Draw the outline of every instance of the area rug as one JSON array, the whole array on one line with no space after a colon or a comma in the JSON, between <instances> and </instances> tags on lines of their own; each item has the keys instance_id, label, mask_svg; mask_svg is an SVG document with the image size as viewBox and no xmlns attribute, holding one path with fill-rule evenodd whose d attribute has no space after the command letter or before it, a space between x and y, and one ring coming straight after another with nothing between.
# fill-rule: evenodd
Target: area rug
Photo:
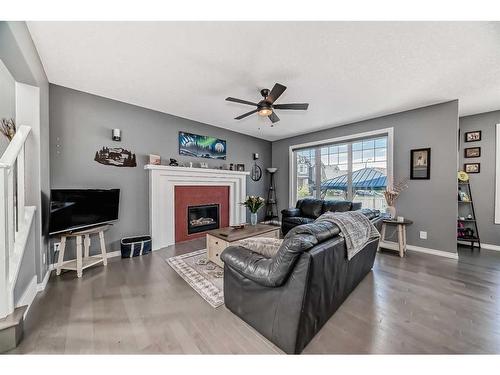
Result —
<instances>
[{"instance_id":1,"label":"area rug","mask_svg":"<svg viewBox=\"0 0 500 375\"><path fill-rule=\"evenodd\" d=\"M171 257L166 260L169 265L208 303L215 309L224 303L223 288L223 269L215 264L207 260L207 250L203 249L181 255Z\"/></svg>"}]
</instances>

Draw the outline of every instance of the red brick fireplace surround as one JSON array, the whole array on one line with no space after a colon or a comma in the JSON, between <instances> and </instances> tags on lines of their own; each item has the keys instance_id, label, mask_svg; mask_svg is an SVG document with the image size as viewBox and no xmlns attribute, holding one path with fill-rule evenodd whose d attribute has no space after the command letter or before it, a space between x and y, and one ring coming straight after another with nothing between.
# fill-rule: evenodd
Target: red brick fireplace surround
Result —
<instances>
[{"instance_id":1,"label":"red brick fireplace surround","mask_svg":"<svg viewBox=\"0 0 500 375\"><path fill-rule=\"evenodd\" d=\"M174 190L175 204L174 212L175 216L175 243L205 236L204 232L198 233L188 234L188 207L205 205L218 204L220 209L219 214L219 219L220 227L224 227L229 226L229 186L175 186Z\"/></svg>"}]
</instances>

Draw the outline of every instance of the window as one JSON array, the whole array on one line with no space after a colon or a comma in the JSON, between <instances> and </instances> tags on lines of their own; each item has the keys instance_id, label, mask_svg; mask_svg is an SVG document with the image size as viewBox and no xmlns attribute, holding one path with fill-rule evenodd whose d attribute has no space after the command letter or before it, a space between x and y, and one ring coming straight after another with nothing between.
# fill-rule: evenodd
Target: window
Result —
<instances>
[{"instance_id":1,"label":"window","mask_svg":"<svg viewBox=\"0 0 500 375\"><path fill-rule=\"evenodd\" d=\"M388 165L388 132L367 138L355 137L351 140L335 143L327 143L294 150L293 155L295 166L293 177L294 185L293 200L309 197L331 200L351 200L355 202L361 202L363 208L385 209L386 203L383 194L387 185Z\"/></svg>"}]
</instances>

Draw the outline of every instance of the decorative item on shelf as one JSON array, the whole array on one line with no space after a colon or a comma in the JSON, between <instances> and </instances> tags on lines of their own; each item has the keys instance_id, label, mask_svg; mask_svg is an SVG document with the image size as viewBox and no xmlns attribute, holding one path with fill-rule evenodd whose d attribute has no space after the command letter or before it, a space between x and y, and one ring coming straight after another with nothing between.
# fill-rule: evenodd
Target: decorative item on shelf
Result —
<instances>
[{"instance_id":1,"label":"decorative item on shelf","mask_svg":"<svg viewBox=\"0 0 500 375\"><path fill-rule=\"evenodd\" d=\"M169 165L170 166L179 166L179 164L176 159L172 158L170 158Z\"/></svg>"},{"instance_id":2,"label":"decorative item on shelf","mask_svg":"<svg viewBox=\"0 0 500 375\"><path fill-rule=\"evenodd\" d=\"M205 162L200 162L200 168L208 169L208 164Z\"/></svg>"},{"instance_id":3,"label":"decorative item on shelf","mask_svg":"<svg viewBox=\"0 0 500 375\"><path fill-rule=\"evenodd\" d=\"M234 165L235 164L231 163L229 165L229 170L233 171L235 168L234 169Z\"/></svg>"},{"instance_id":4,"label":"decorative item on shelf","mask_svg":"<svg viewBox=\"0 0 500 375\"><path fill-rule=\"evenodd\" d=\"M16 132L16 127L15 120L13 119L8 119L2 118L1 123L0 132L7 138L9 142L12 141L13 138Z\"/></svg>"},{"instance_id":5,"label":"decorative item on shelf","mask_svg":"<svg viewBox=\"0 0 500 375\"><path fill-rule=\"evenodd\" d=\"M194 157L226 160L226 141L213 137L203 136L195 134L183 132L179 132L179 154Z\"/></svg>"},{"instance_id":6,"label":"decorative item on shelf","mask_svg":"<svg viewBox=\"0 0 500 375\"><path fill-rule=\"evenodd\" d=\"M259 209L263 206L265 201L263 197L257 196L247 196L246 200L242 203L244 206L248 208L251 214L251 223L254 227L257 223L257 213Z\"/></svg>"},{"instance_id":7,"label":"decorative item on shelf","mask_svg":"<svg viewBox=\"0 0 500 375\"><path fill-rule=\"evenodd\" d=\"M259 181L262 177L262 169L257 164L257 160L259 159L259 155L258 153L254 153L253 156L254 164L251 170L250 175L250 176L253 181Z\"/></svg>"},{"instance_id":8,"label":"decorative item on shelf","mask_svg":"<svg viewBox=\"0 0 500 375\"><path fill-rule=\"evenodd\" d=\"M470 132L466 132L465 135L465 142L472 142L481 141L481 131L472 131Z\"/></svg>"},{"instance_id":9,"label":"decorative item on shelf","mask_svg":"<svg viewBox=\"0 0 500 375\"><path fill-rule=\"evenodd\" d=\"M473 147L469 148L465 148L464 151L464 157L467 158L476 158L481 156L481 147Z\"/></svg>"},{"instance_id":10,"label":"decorative item on shelf","mask_svg":"<svg viewBox=\"0 0 500 375\"><path fill-rule=\"evenodd\" d=\"M401 193L408 188L407 181L408 183L408 179L406 178L395 184L393 184L392 188L388 186L384 192L384 197L386 201L388 206L386 209L386 213L392 218L396 218L396 212L395 203Z\"/></svg>"},{"instance_id":11,"label":"decorative item on shelf","mask_svg":"<svg viewBox=\"0 0 500 375\"><path fill-rule=\"evenodd\" d=\"M410 151L411 155L410 160L410 179L414 180L421 179L430 179L431 157L431 148L423 148L421 149L414 149Z\"/></svg>"},{"instance_id":12,"label":"decorative item on shelf","mask_svg":"<svg viewBox=\"0 0 500 375\"><path fill-rule=\"evenodd\" d=\"M112 140L115 141L121 141L121 130L116 128L117 129L112 129Z\"/></svg>"},{"instance_id":13,"label":"decorative item on shelf","mask_svg":"<svg viewBox=\"0 0 500 375\"><path fill-rule=\"evenodd\" d=\"M404 222L405 220L403 216L397 216L397 222Z\"/></svg>"},{"instance_id":14,"label":"decorative item on shelf","mask_svg":"<svg viewBox=\"0 0 500 375\"><path fill-rule=\"evenodd\" d=\"M136 155L130 151L123 148L106 147L104 146L98 151L96 151L94 159L97 162L101 164L106 165L118 167L137 167L136 159Z\"/></svg>"},{"instance_id":15,"label":"decorative item on shelf","mask_svg":"<svg viewBox=\"0 0 500 375\"><path fill-rule=\"evenodd\" d=\"M461 182L467 182L469 181L469 177L467 173L464 171L460 171L457 173L457 177L460 183Z\"/></svg>"},{"instance_id":16,"label":"decorative item on shelf","mask_svg":"<svg viewBox=\"0 0 500 375\"><path fill-rule=\"evenodd\" d=\"M466 163L465 162L464 167L466 173L480 173L480 163Z\"/></svg>"},{"instance_id":17,"label":"decorative item on shelf","mask_svg":"<svg viewBox=\"0 0 500 375\"><path fill-rule=\"evenodd\" d=\"M160 155L153 154L149 154L149 164L154 165L160 165L161 163L161 159Z\"/></svg>"},{"instance_id":18,"label":"decorative item on shelf","mask_svg":"<svg viewBox=\"0 0 500 375\"><path fill-rule=\"evenodd\" d=\"M236 164L236 171L240 171L241 172L245 171L245 165L243 164Z\"/></svg>"},{"instance_id":19,"label":"decorative item on shelf","mask_svg":"<svg viewBox=\"0 0 500 375\"><path fill-rule=\"evenodd\" d=\"M266 212L265 219L266 223L273 224L279 224L279 220L278 213L276 192L275 185L274 176L278 168L270 167L266 169L270 176L270 182L268 190L268 194L266 204Z\"/></svg>"},{"instance_id":20,"label":"decorative item on shelf","mask_svg":"<svg viewBox=\"0 0 500 375\"><path fill-rule=\"evenodd\" d=\"M458 195L459 201L468 202L470 201L469 195L466 192L462 191L461 187L459 187L458 190Z\"/></svg>"},{"instance_id":21,"label":"decorative item on shelf","mask_svg":"<svg viewBox=\"0 0 500 375\"><path fill-rule=\"evenodd\" d=\"M471 251L473 250L476 242L480 250L481 246L479 233L472 196L471 185L468 179L467 173L460 171L458 174L458 208L457 231L457 240L460 242L469 242ZM467 204L460 204L465 203Z\"/></svg>"}]
</instances>

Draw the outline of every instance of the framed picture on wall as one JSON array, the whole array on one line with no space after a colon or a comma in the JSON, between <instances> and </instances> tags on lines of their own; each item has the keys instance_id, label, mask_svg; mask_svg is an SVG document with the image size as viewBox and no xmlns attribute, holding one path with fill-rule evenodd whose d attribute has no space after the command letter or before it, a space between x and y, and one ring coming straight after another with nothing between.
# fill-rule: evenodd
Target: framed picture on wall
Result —
<instances>
[{"instance_id":1,"label":"framed picture on wall","mask_svg":"<svg viewBox=\"0 0 500 375\"><path fill-rule=\"evenodd\" d=\"M410 179L414 180L423 179L425 180L430 179L431 153L431 148L423 148L421 149L414 149L409 152L411 153L410 160Z\"/></svg>"},{"instance_id":2,"label":"framed picture on wall","mask_svg":"<svg viewBox=\"0 0 500 375\"><path fill-rule=\"evenodd\" d=\"M181 155L202 158L226 160L226 141L213 137L199 135L180 131L179 134L179 154Z\"/></svg>"},{"instance_id":3,"label":"framed picture on wall","mask_svg":"<svg viewBox=\"0 0 500 375\"><path fill-rule=\"evenodd\" d=\"M481 141L481 131L472 131L470 132L466 132L465 135L465 142L470 142Z\"/></svg>"},{"instance_id":4,"label":"framed picture on wall","mask_svg":"<svg viewBox=\"0 0 500 375\"><path fill-rule=\"evenodd\" d=\"M481 156L481 147L473 147L469 148L465 148L464 151L464 157L467 158L476 158Z\"/></svg>"},{"instance_id":5,"label":"framed picture on wall","mask_svg":"<svg viewBox=\"0 0 500 375\"><path fill-rule=\"evenodd\" d=\"M480 173L480 163L465 163L464 165L464 169L466 173Z\"/></svg>"}]
</instances>

